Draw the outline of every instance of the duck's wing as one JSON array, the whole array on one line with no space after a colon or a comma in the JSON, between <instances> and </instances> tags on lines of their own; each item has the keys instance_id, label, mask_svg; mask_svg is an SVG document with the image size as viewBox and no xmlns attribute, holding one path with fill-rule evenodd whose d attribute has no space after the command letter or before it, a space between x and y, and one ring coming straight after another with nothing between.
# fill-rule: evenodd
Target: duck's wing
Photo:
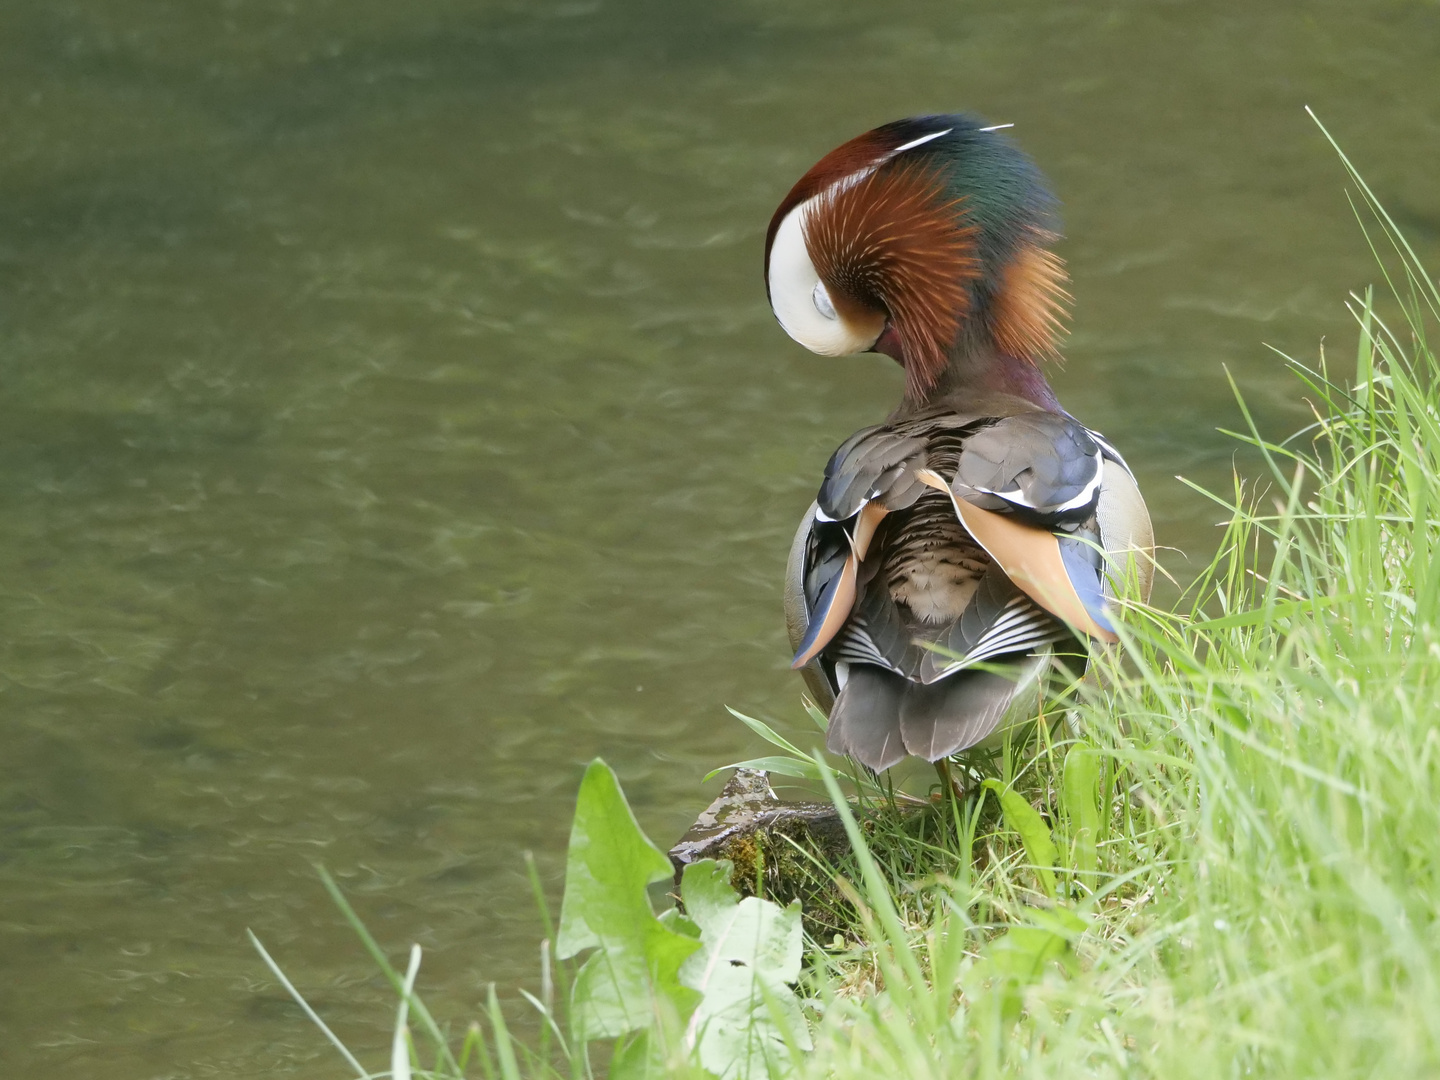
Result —
<instances>
[{"instance_id":1,"label":"duck's wing","mask_svg":"<svg viewBox=\"0 0 1440 1080\"><path fill-rule=\"evenodd\" d=\"M1025 686L1035 687L1037 658L1073 642L1071 628L1094 638L1115 640L1108 616L1105 553L1115 535L1127 528L1137 547L1148 545L1148 521L1128 470L1110 448L1064 414L1027 412L999 417L934 416L858 432L833 454L817 499L795 539L786 588L787 620L796 660L822 707L832 705L829 746L879 770L911 753L931 760L970 746L991 733ZM1129 493L1140 508L1143 531L1132 512L1118 512ZM917 619L915 592L939 611Z\"/></svg>"},{"instance_id":2,"label":"duck's wing","mask_svg":"<svg viewBox=\"0 0 1440 1080\"><path fill-rule=\"evenodd\" d=\"M928 464L931 441L938 431L953 431L958 425L939 421L922 427L885 425L860 430L840 445L828 461L822 486L792 545L786 588L787 625L794 656L791 666L799 670L816 663L822 651L834 639L854 609L861 590L861 568L876 529L889 513L910 508L928 489L916 474Z\"/></svg>"},{"instance_id":3,"label":"duck's wing","mask_svg":"<svg viewBox=\"0 0 1440 1080\"><path fill-rule=\"evenodd\" d=\"M1149 602L1155 567L1153 526L1133 473L1119 452L1097 432L1086 429L1100 447L1106 462L1096 509L1096 527L1109 563L1104 585L1105 596L1113 598L1115 582L1122 583L1133 576L1141 601Z\"/></svg>"},{"instance_id":4,"label":"duck's wing","mask_svg":"<svg viewBox=\"0 0 1440 1080\"><path fill-rule=\"evenodd\" d=\"M1107 607L1105 542L1098 525L1097 514L1108 471L1106 453L1090 432L1067 414L1031 412L997 419L969 436L956 456L953 469L925 468L916 473L919 480L949 495L959 520L1015 584L1044 608L1089 637L1105 641L1117 640Z\"/></svg>"},{"instance_id":5,"label":"duck's wing","mask_svg":"<svg viewBox=\"0 0 1440 1080\"><path fill-rule=\"evenodd\" d=\"M1015 584L1043 608L1092 638L1116 640L1107 609L1104 558L1106 542L1096 518L1106 477L1106 453L1089 431L1066 414L1036 411L996 418L933 417L908 424L865 429L845 441L830 458L803 546L797 537L801 581L792 592L805 600L805 629L792 637L795 668L811 663L841 630L859 600L861 569L873 532L888 513L911 507L928 486L946 493L966 530Z\"/></svg>"},{"instance_id":6,"label":"duck's wing","mask_svg":"<svg viewBox=\"0 0 1440 1080\"><path fill-rule=\"evenodd\" d=\"M1103 473L1101 448L1082 425L1062 413L1032 412L1000 418L945 415L860 430L842 443L829 460L816 502L792 548L791 621L795 668L809 664L836 635L857 602L860 568L875 530L887 514L911 507L929 486L945 490L955 501L955 511L971 535L1039 604L1094 636L1114 636L1101 607L1100 577L1089 568L1080 533L1063 546L1053 537L1056 528L1072 531L1092 516ZM799 599L805 600L804 630L797 632Z\"/></svg>"},{"instance_id":7,"label":"duck's wing","mask_svg":"<svg viewBox=\"0 0 1440 1080\"><path fill-rule=\"evenodd\" d=\"M807 632L811 605L805 593L808 566L816 557L816 539L813 535L817 505L812 502L795 533L787 563L784 591L784 606L787 634L792 651L797 651ZM801 674L817 705L828 714L834 701L836 690L833 680L833 664L828 672L818 657L799 668Z\"/></svg>"}]
</instances>

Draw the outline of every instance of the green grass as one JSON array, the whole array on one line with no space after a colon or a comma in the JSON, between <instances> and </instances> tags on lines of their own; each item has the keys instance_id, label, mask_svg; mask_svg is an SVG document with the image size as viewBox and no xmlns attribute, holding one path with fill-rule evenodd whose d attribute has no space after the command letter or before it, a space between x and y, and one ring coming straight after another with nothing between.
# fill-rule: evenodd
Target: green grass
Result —
<instances>
[{"instance_id":1,"label":"green grass","mask_svg":"<svg viewBox=\"0 0 1440 1080\"><path fill-rule=\"evenodd\" d=\"M856 856L837 886L848 932L836 940L808 941L802 987L814 1048L790 1072L803 1077L1136 1076L1415 1076L1440 1074L1440 567L1440 406L1440 364L1426 337L1440 317L1440 293L1353 168L1358 214L1386 274L1388 323L1371 295L1352 297L1358 345L1344 372L1290 361L1316 420L1286 443L1269 443L1252 428L1236 436L1259 450L1268 471L1210 498L1229 520L1212 563L1171 612L1132 605L1119 649L1055 708L1062 719L976 772L994 781L962 802L903 820L872 794L855 826ZM599 1068L566 1042L562 1005L545 1052L512 1047L496 1007L465 1043L479 1067L427 1050L438 1076L583 1076ZM666 1039L665 1075L699 1075ZM808 767L839 797L833 777L818 759Z\"/></svg>"}]
</instances>

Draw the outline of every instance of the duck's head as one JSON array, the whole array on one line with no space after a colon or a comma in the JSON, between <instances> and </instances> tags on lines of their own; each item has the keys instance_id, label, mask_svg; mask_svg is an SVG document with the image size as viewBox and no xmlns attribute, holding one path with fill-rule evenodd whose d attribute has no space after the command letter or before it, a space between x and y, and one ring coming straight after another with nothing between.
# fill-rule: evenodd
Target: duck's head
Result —
<instances>
[{"instance_id":1,"label":"duck's head","mask_svg":"<svg viewBox=\"0 0 1440 1080\"><path fill-rule=\"evenodd\" d=\"M919 402L935 389L951 362L967 353L988 353L1031 365L1054 350L1066 299L1064 264L1048 248L1057 238L1053 199L1036 167L1007 137L966 115L937 115L892 122L853 139L827 154L796 183L774 214L767 234L765 268L767 288L774 314L789 335L815 353L834 356L876 351L892 356L906 370L906 398Z\"/></svg>"}]
</instances>

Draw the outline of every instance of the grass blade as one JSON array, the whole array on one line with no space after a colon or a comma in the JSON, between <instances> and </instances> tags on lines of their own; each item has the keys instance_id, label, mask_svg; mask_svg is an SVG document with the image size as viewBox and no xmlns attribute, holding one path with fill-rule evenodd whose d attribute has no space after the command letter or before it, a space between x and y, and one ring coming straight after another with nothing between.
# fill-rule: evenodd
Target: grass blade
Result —
<instances>
[{"instance_id":1,"label":"grass blade","mask_svg":"<svg viewBox=\"0 0 1440 1080\"><path fill-rule=\"evenodd\" d=\"M369 1080L370 1074L363 1068L344 1044L323 1021L285 975L253 932L247 928L246 932L251 943L271 972L300 1007L305 1014L319 1029L355 1071L360 1080Z\"/></svg>"}]
</instances>

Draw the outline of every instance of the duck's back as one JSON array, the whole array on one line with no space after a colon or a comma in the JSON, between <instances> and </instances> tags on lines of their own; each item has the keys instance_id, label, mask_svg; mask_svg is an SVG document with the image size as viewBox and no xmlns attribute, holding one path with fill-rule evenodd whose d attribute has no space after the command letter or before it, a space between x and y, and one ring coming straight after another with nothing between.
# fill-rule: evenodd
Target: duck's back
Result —
<instances>
[{"instance_id":1,"label":"duck's back","mask_svg":"<svg viewBox=\"0 0 1440 1080\"><path fill-rule=\"evenodd\" d=\"M879 771L912 754L932 761L975 745L1000 730L1007 713L1032 689L1055 650L1084 659L1081 634L1109 637L1107 564L1102 553L1141 552L1137 567L1148 594L1149 520L1126 465L1108 444L1067 415L1000 398L977 413L940 409L856 433L833 454L817 499L797 533L787 577L786 602L791 642L813 693L832 710L828 746Z\"/></svg>"}]
</instances>

